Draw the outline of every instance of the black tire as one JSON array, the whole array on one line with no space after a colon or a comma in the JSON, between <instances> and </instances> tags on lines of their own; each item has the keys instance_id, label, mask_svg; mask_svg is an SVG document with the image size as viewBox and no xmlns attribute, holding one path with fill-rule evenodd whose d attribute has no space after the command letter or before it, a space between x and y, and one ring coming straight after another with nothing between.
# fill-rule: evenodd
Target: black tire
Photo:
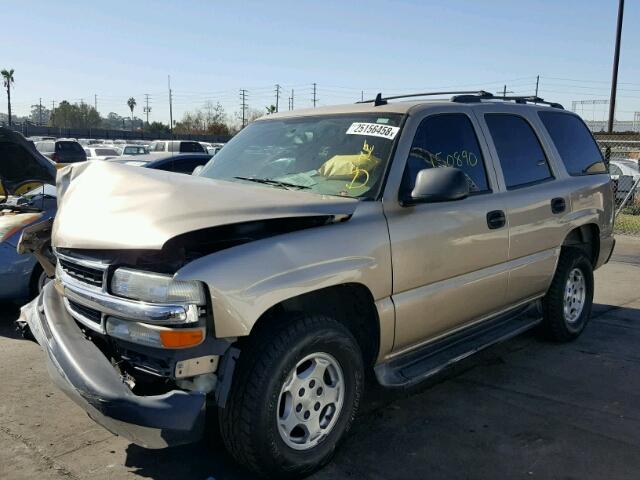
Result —
<instances>
[{"instance_id":1,"label":"black tire","mask_svg":"<svg viewBox=\"0 0 640 480\"><path fill-rule=\"evenodd\" d=\"M46 276L40 264L38 262L34 268L31 275L29 287L30 293L29 291L30 296L29 299L32 299L38 296L41 291L43 286L46 281ZM43 275L45 280L43 284Z\"/></svg>"},{"instance_id":2,"label":"black tire","mask_svg":"<svg viewBox=\"0 0 640 480\"><path fill-rule=\"evenodd\" d=\"M590 319L594 290L593 267L590 261L583 251L575 248L563 247L551 285L543 301L544 319L542 325L543 331L550 340L561 342L567 342L576 339L582 332ZM565 291L570 274L576 270L580 270L585 282L585 292L584 305L579 316L571 321L568 320L564 310L565 304Z\"/></svg>"},{"instance_id":3,"label":"black tire","mask_svg":"<svg viewBox=\"0 0 640 480\"><path fill-rule=\"evenodd\" d=\"M316 314L300 314L267 325L250 336L242 347L230 394L225 408L219 410L220 431L225 446L238 463L261 475L276 478L298 478L308 474L327 463L341 440L349 430L357 412L363 388L363 363L359 346L347 328L331 318ZM287 445L278 431L277 417L280 406L280 393L287 376L306 355L321 352L333 356L342 370L344 381L344 392L342 407L329 434L319 443L307 450L297 450Z\"/></svg>"}]
</instances>

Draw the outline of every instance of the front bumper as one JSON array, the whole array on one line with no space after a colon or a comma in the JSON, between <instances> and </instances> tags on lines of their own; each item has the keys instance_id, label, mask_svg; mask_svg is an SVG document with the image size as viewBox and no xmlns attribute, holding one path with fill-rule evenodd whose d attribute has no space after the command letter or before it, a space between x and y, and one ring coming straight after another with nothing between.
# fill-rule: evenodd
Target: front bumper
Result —
<instances>
[{"instance_id":1,"label":"front bumper","mask_svg":"<svg viewBox=\"0 0 640 480\"><path fill-rule=\"evenodd\" d=\"M61 296L52 282L46 285L41 295L22 309L21 320L28 324L32 333L47 355L47 363L49 375L59 388L88 413L91 418L110 431L146 448L160 448L194 442L201 438L205 421L206 394L176 390L161 395L149 396L136 396L123 381L110 362L92 342L86 339L72 317L67 313Z\"/></svg>"}]
</instances>

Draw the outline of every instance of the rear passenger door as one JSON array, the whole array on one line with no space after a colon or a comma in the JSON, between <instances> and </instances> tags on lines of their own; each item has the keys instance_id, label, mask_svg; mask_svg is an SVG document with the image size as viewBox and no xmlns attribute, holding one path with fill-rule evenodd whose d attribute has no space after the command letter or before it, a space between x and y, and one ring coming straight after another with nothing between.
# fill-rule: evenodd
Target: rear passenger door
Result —
<instances>
[{"instance_id":1,"label":"rear passenger door","mask_svg":"<svg viewBox=\"0 0 640 480\"><path fill-rule=\"evenodd\" d=\"M509 284L506 301L509 305L528 300L543 294L547 289L554 272L560 246L564 237L563 217L569 212L569 199L561 183L556 180L557 172L545 151L536 130L540 127L535 108L502 108L498 106L486 105L477 108L476 113L485 133L491 151L501 188L509 226Z\"/></svg>"},{"instance_id":2,"label":"rear passenger door","mask_svg":"<svg viewBox=\"0 0 640 480\"><path fill-rule=\"evenodd\" d=\"M490 162L472 114L459 107L453 110L444 106L442 111L431 109L428 116L409 118L394 164L393 180L388 182L383 202L391 243L393 278L393 291L392 296L396 311L396 328L394 351L401 351L434 339L484 317L503 307L508 278L507 262L508 232L505 223L492 229L488 225L487 213L500 210L495 190L495 175L490 167ZM466 175L472 195L462 200L403 206L398 200L412 190L419 170L439 167L459 167Z\"/></svg>"}]
</instances>

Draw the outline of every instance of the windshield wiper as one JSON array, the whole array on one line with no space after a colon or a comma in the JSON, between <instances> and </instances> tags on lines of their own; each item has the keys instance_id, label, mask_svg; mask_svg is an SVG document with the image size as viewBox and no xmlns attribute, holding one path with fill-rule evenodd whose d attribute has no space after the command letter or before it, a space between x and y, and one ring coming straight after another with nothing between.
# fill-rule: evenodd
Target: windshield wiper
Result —
<instances>
[{"instance_id":1,"label":"windshield wiper","mask_svg":"<svg viewBox=\"0 0 640 480\"><path fill-rule=\"evenodd\" d=\"M306 185L302 185L280 181L274 179L266 178L247 177L239 176L235 176L232 178L258 183L277 186L283 188L288 189L293 188L304 189L308 189L312 187Z\"/></svg>"}]
</instances>

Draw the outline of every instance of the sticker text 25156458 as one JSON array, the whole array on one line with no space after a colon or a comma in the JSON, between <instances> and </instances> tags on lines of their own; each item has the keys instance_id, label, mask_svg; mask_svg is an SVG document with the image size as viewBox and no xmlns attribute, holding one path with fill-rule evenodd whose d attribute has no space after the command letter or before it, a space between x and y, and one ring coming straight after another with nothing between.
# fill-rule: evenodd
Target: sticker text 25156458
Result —
<instances>
[{"instance_id":1,"label":"sticker text 25156458","mask_svg":"<svg viewBox=\"0 0 640 480\"><path fill-rule=\"evenodd\" d=\"M351 124L346 133L352 135L358 135L382 137L390 140L394 139L400 129L399 127L383 125L374 123L368 123L356 122Z\"/></svg>"}]
</instances>

